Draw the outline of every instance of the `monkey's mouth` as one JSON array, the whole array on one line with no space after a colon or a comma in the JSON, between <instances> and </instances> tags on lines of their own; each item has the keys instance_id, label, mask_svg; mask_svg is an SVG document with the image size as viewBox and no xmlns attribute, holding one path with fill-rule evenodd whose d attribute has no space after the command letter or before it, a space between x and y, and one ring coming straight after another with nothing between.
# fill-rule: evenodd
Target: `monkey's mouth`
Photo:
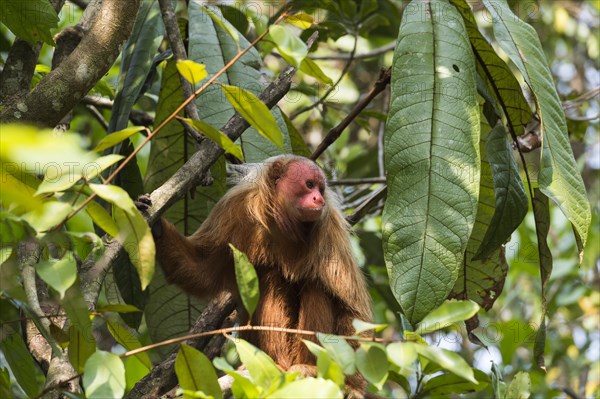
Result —
<instances>
[{"instance_id":1,"label":"monkey's mouth","mask_svg":"<svg viewBox=\"0 0 600 399\"><path fill-rule=\"evenodd\" d=\"M314 221L318 220L321 216L323 209L323 207L313 207L315 208L310 207L312 208L301 208L299 209L300 213L300 219L305 222Z\"/></svg>"}]
</instances>

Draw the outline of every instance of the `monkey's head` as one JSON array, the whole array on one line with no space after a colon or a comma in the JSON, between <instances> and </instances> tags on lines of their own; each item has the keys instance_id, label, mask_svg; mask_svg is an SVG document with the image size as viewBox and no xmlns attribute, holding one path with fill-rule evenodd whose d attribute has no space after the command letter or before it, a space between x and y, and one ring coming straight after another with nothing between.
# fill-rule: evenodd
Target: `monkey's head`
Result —
<instances>
[{"instance_id":1,"label":"monkey's head","mask_svg":"<svg viewBox=\"0 0 600 399\"><path fill-rule=\"evenodd\" d=\"M286 208L290 216L301 222L314 222L320 219L326 205L326 202L324 198L326 186L325 177L323 171L313 162L307 159L299 158L293 160L285 164L281 171L281 175L275 180L276 194L279 203Z\"/></svg>"}]
</instances>

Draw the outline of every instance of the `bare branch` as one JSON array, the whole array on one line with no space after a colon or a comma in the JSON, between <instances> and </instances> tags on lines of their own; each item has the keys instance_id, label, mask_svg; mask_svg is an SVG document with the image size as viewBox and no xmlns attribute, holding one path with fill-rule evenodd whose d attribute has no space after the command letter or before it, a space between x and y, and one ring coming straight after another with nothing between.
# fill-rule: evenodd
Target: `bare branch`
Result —
<instances>
[{"instance_id":1,"label":"bare branch","mask_svg":"<svg viewBox=\"0 0 600 399\"><path fill-rule=\"evenodd\" d=\"M321 56L316 56L310 57L314 60L349 60L351 59L356 60L372 58L379 56L393 50L396 46L396 42L391 42L370 52L362 54L357 54L352 57L352 53L339 54L335 55Z\"/></svg>"},{"instance_id":2,"label":"bare branch","mask_svg":"<svg viewBox=\"0 0 600 399\"><path fill-rule=\"evenodd\" d=\"M311 159L315 160L340 136L343 131L375 97L385 89L389 83L391 78L391 68L389 68L381 71L378 79L374 85L364 98L357 103L352 110L338 125L331 129L323 140L311 156Z\"/></svg>"}]
</instances>

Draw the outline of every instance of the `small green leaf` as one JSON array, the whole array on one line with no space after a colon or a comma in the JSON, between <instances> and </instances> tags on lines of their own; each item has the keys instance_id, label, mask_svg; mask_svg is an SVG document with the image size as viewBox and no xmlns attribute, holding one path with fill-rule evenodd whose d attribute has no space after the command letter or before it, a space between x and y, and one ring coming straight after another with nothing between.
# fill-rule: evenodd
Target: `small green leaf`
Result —
<instances>
[{"instance_id":1,"label":"small green leaf","mask_svg":"<svg viewBox=\"0 0 600 399\"><path fill-rule=\"evenodd\" d=\"M186 118L179 118L188 123L207 137L219 145L222 149L231 154L241 161L245 160L244 159L241 147L237 145L227 136L219 130L215 128L209 124L203 121Z\"/></svg>"},{"instance_id":2,"label":"small green leaf","mask_svg":"<svg viewBox=\"0 0 600 399\"><path fill-rule=\"evenodd\" d=\"M115 132L109 134L101 140L96 146L93 151L96 152L100 152L117 144L139 132L145 130L144 126L132 126L119 131Z\"/></svg>"},{"instance_id":3,"label":"small green leaf","mask_svg":"<svg viewBox=\"0 0 600 399\"><path fill-rule=\"evenodd\" d=\"M352 322L352 326L353 326L355 330L355 334L359 334L365 331L373 330L377 332L384 330L389 325L385 324L375 324L364 321L358 319L354 319Z\"/></svg>"},{"instance_id":4,"label":"small green leaf","mask_svg":"<svg viewBox=\"0 0 600 399\"><path fill-rule=\"evenodd\" d=\"M112 185L96 184L89 184L89 186L93 192L103 199L132 216L137 213L140 214L133 201L125 190L120 187Z\"/></svg>"},{"instance_id":5,"label":"small green leaf","mask_svg":"<svg viewBox=\"0 0 600 399\"><path fill-rule=\"evenodd\" d=\"M125 157L123 155L115 154L110 154L105 156L101 157L90 163L84 166L82 172L85 179L89 181L100 175L100 173Z\"/></svg>"},{"instance_id":6,"label":"small green leaf","mask_svg":"<svg viewBox=\"0 0 600 399\"><path fill-rule=\"evenodd\" d=\"M306 57L302 61L299 69L304 73L315 78L322 83L329 85L333 85L333 80L325 74L319 66L310 58Z\"/></svg>"},{"instance_id":7,"label":"small green leaf","mask_svg":"<svg viewBox=\"0 0 600 399\"><path fill-rule=\"evenodd\" d=\"M118 234L118 227L108 212L100 205L96 201L91 201L86 205L85 209L92 219L95 224L97 225L108 234L113 237L116 237Z\"/></svg>"},{"instance_id":8,"label":"small green leaf","mask_svg":"<svg viewBox=\"0 0 600 399\"><path fill-rule=\"evenodd\" d=\"M414 347L419 354L432 362L462 378L473 383L477 383L474 377L473 371L462 357L457 353L444 349L438 347L422 345L414 345Z\"/></svg>"},{"instance_id":9,"label":"small green leaf","mask_svg":"<svg viewBox=\"0 0 600 399\"><path fill-rule=\"evenodd\" d=\"M228 100L238 113L243 117L262 135L273 143L283 151L283 136L273 116L267 107L255 95L248 91L235 86L220 85Z\"/></svg>"},{"instance_id":10,"label":"small green leaf","mask_svg":"<svg viewBox=\"0 0 600 399\"><path fill-rule=\"evenodd\" d=\"M282 373L273 360L264 352L242 339L236 339L235 344L241 360L248 370L255 384L264 389L268 389L273 383L277 379L281 377Z\"/></svg>"},{"instance_id":11,"label":"small green leaf","mask_svg":"<svg viewBox=\"0 0 600 399\"><path fill-rule=\"evenodd\" d=\"M124 313L141 312L141 310L136 307L132 305L124 304L110 304L96 308L96 312L100 313L111 312Z\"/></svg>"},{"instance_id":12,"label":"small green leaf","mask_svg":"<svg viewBox=\"0 0 600 399\"><path fill-rule=\"evenodd\" d=\"M291 29L286 26L278 25L270 26L268 36L272 40L282 56L287 62L295 67L299 67L308 53L308 49L306 45Z\"/></svg>"},{"instance_id":13,"label":"small green leaf","mask_svg":"<svg viewBox=\"0 0 600 399\"><path fill-rule=\"evenodd\" d=\"M222 398L222 393L218 383L216 373L210 360L201 352L187 345L183 344L178 352L175 363L175 369L181 388L185 390L194 391L199 391L206 395L210 395L216 399ZM193 396L184 394L185 399L193 398Z\"/></svg>"},{"instance_id":14,"label":"small green leaf","mask_svg":"<svg viewBox=\"0 0 600 399\"><path fill-rule=\"evenodd\" d=\"M462 301L450 300L445 302L440 306L431 312L420 322L416 331L415 332L422 335L445 328L455 323L466 320L474 316L479 310L479 305L472 301Z\"/></svg>"},{"instance_id":15,"label":"small green leaf","mask_svg":"<svg viewBox=\"0 0 600 399\"><path fill-rule=\"evenodd\" d=\"M13 252L13 248L11 247L4 247L0 248L0 265L6 261L11 256ZM3 244L5 244L4 240L3 242L2 240Z\"/></svg>"},{"instance_id":16,"label":"small green leaf","mask_svg":"<svg viewBox=\"0 0 600 399\"><path fill-rule=\"evenodd\" d=\"M340 366L333 360L327 350L313 342L308 340L303 340L303 341L309 350L317 359L317 366L318 376L324 378L332 380L339 386L344 386L345 382L345 378L344 373Z\"/></svg>"},{"instance_id":17,"label":"small green leaf","mask_svg":"<svg viewBox=\"0 0 600 399\"><path fill-rule=\"evenodd\" d=\"M413 367L413 363L417 360L418 356L417 352L415 348L416 344L412 342L396 342L387 346L386 350L390 361L391 361L402 369L409 369Z\"/></svg>"},{"instance_id":18,"label":"small green leaf","mask_svg":"<svg viewBox=\"0 0 600 399\"><path fill-rule=\"evenodd\" d=\"M206 70L206 65L197 63L191 60L177 60L176 66L181 76L183 76L190 84L194 85L200 82L207 77L208 74Z\"/></svg>"},{"instance_id":19,"label":"small green leaf","mask_svg":"<svg viewBox=\"0 0 600 399\"><path fill-rule=\"evenodd\" d=\"M301 12L286 17L285 20L286 23L293 25L301 29L307 29L311 27L313 23L313 18L311 15Z\"/></svg>"},{"instance_id":20,"label":"small green leaf","mask_svg":"<svg viewBox=\"0 0 600 399\"><path fill-rule=\"evenodd\" d=\"M77 268L75 260L71 252L67 252L62 259L50 259L41 261L36 267L36 270L39 276L52 288L59 292L61 300L64 296L66 291L75 281L77 277Z\"/></svg>"},{"instance_id":21,"label":"small green leaf","mask_svg":"<svg viewBox=\"0 0 600 399\"><path fill-rule=\"evenodd\" d=\"M119 317L113 314L114 315L106 315L106 325L111 334L119 344L125 348L128 351L141 348L142 346L138 338L134 333L135 331L126 326ZM138 358L143 366L149 371L152 369L153 365L147 352L140 352L134 355L134 356ZM113 305L116 306L125 306L134 307L129 305Z\"/></svg>"},{"instance_id":22,"label":"small green leaf","mask_svg":"<svg viewBox=\"0 0 600 399\"><path fill-rule=\"evenodd\" d=\"M513 379L507 389L504 398L507 399L526 399L530 397L531 391L531 383L530 378L528 373L524 372L518 372Z\"/></svg>"},{"instance_id":23,"label":"small green leaf","mask_svg":"<svg viewBox=\"0 0 600 399\"><path fill-rule=\"evenodd\" d=\"M225 370L225 373L234 378L234 382L232 388L232 392L234 397L259 398L261 390L251 381L249 379L237 372L232 370Z\"/></svg>"},{"instance_id":24,"label":"small green leaf","mask_svg":"<svg viewBox=\"0 0 600 399\"><path fill-rule=\"evenodd\" d=\"M155 269L155 256L156 252L155 245L150 228L141 214L136 208L132 215L118 208L114 208L116 225L119 227L119 233L116 239L121 243L128 254L131 261L138 273L140 280L142 290L145 290L152 279Z\"/></svg>"},{"instance_id":25,"label":"small green leaf","mask_svg":"<svg viewBox=\"0 0 600 399\"><path fill-rule=\"evenodd\" d=\"M303 398L322 399L326 399L343 398L343 393L340 388L332 381L321 378L304 378L306 379L297 380L285 385L283 388L272 393L268 398L287 399Z\"/></svg>"},{"instance_id":26,"label":"small green leaf","mask_svg":"<svg viewBox=\"0 0 600 399\"><path fill-rule=\"evenodd\" d=\"M354 350L344 339L338 336L330 334L317 333L317 337L322 346L325 348L332 357L341 367L346 375L350 375L354 374L356 370L355 367Z\"/></svg>"},{"instance_id":27,"label":"small green leaf","mask_svg":"<svg viewBox=\"0 0 600 399\"><path fill-rule=\"evenodd\" d=\"M68 169L63 170L62 168L56 170L53 168L47 168L47 173L35 193L36 196L41 194L65 191L77 183L81 177L81 170L80 167L72 170Z\"/></svg>"},{"instance_id":28,"label":"small green leaf","mask_svg":"<svg viewBox=\"0 0 600 399\"><path fill-rule=\"evenodd\" d=\"M249 319L251 319L259 300L259 284L258 277L253 265L251 264L246 255L231 244L229 245L233 252L234 258L236 280L242 302L249 315Z\"/></svg>"},{"instance_id":29,"label":"small green leaf","mask_svg":"<svg viewBox=\"0 0 600 399\"><path fill-rule=\"evenodd\" d=\"M30 397L36 396L41 388L36 381L36 365L27 348L21 336L17 333L13 333L0 342L0 351L4 356L16 380L25 393Z\"/></svg>"},{"instance_id":30,"label":"small green leaf","mask_svg":"<svg viewBox=\"0 0 600 399\"><path fill-rule=\"evenodd\" d=\"M356 350L356 366L359 372L364 376L366 380L377 388L382 389L383 385L387 378L388 374L389 364L385 348L380 345L374 344L363 344Z\"/></svg>"},{"instance_id":31,"label":"small green leaf","mask_svg":"<svg viewBox=\"0 0 600 399\"><path fill-rule=\"evenodd\" d=\"M83 384L86 396L89 399L121 398L125 392L125 369L122 361L117 355L107 352L99 350L91 356L86 363L83 376Z\"/></svg>"}]
</instances>

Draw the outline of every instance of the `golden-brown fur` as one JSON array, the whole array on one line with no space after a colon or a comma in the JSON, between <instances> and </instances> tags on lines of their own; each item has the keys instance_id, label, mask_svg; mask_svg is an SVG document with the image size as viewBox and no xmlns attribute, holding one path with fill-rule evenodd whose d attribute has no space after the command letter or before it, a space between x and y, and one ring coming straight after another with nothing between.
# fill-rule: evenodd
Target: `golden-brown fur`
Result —
<instances>
[{"instance_id":1,"label":"golden-brown fur","mask_svg":"<svg viewBox=\"0 0 600 399\"><path fill-rule=\"evenodd\" d=\"M185 238L168 221L162 220L162 233L156 240L158 257L169 282L177 284L190 294L209 298L224 289L238 295L232 258L228 242L245 252L257 271L260 282L260 303L250 323L257 325L303 329L343 335L352 335L354 331L351 324L354 318L371 320L371 303L364 278L354 259L349 238L349 227L337 207L332 193L326 188L323 194L326 204L320 219L315 222L298 222L287 215L288 211L277 189L277 182L285 178L289 165L295 162L314 163L305 158L287 155L269 159L262 171L244 179L221 199L199 229L192 236ZM283 370L291 369L314 374L315 360L297 335L274 332L255 331L247 336L249 340L270 355Z\"/></svg>"}]
</instances>

